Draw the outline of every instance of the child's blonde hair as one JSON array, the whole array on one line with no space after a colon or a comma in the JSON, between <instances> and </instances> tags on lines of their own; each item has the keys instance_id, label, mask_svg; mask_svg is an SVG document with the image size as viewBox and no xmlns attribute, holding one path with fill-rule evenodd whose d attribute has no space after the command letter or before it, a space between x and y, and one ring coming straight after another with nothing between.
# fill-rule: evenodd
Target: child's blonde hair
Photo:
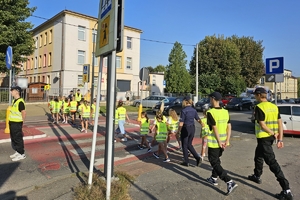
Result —
<instances>
[{"instance_id":1,"label":"child's blonde hair","mask_svg":"<svg viewBox=\"0 0 300 200\"><path fill-rule=\"evenodd\" d=\"M169 115L174 121L178 121L178 116L175 110L174 109L170 109L169 111Z\"/></svg>"}]
</instances>

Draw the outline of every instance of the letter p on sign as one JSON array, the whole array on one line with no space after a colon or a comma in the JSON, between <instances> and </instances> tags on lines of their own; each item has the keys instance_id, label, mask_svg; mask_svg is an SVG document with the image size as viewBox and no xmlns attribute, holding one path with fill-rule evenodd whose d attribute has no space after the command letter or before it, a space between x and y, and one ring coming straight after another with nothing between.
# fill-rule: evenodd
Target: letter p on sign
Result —
<instances>
[{"instance_id":1,"label":"letter p on sign","mask_svg":"<svg viewBox=\"0 0 300 200\"><path fill-rule=\"evenodd\" d=\"M267 58L266 61L266 74L282 74L284 70L284 68L283 57L280 57L276 58Z\"/></svg>"}]
</instances>

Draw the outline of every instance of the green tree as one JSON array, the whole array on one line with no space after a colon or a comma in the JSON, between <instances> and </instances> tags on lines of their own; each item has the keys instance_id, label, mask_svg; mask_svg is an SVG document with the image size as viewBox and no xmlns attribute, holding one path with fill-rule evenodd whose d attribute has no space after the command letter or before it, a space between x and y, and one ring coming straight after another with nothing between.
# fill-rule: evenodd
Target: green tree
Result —
<instances>
[{"instance_id":1,"label":"green tree","mask_svg":"<svg viewBox=\"0 0 300 200\"><path fill-rule=\"evenodd\" d=\"M215 87L209 89L218 91L224 94L230 92L232 93L233 88L230 86L229 88L229 80L240 80L235 82L241 84L242 80L240 76L241 71L240 58L240 52L237 46L227 38L222 37L211 36L207 36L198 44L198 69L199 75L198 79L199 83L199 89L207 87L207 84ZM190 72L191 76L195 77L196 65L196 47L194 50L194 54L190 63ZM206 74L205 77L208 77L214 75L219 79L217 80L211 77L205 81L216 82L216 84L205 83L199 79L203 78L201 76L202 73ZM237 87L233 91L238 91ZM220 85L218 81L220 78Z\"/></svg>"},{"instance_id":2,"label":"green tree","mask_svg":"<svg viewBox=\"0 0 300 200\"><path fill-rule=\"evenodd\" d=\"M166 67L163 65L159 65L154 68L154 72L164 72L165 74L166 70Z\"/></svg>"},{"instance_id":3,"label":"green tree","mask_svg":"<svg viewBox=\"0 0 300 200\"><path fill-rule=\"evenodd\" d=\"M151 66L147 66L149 67L145 67L149 70L150 74L152 72L154 72L154 68Z\"/></svg>"},{"instance_id":4,"label":"green tree","mask_svg":"<svg viewBox=\"0 0 300 200\"><path fill-rule=\"evenodd\" d=\"M199 91L202 96L204 95L205 96L213 92L216 88L220 88L221 82L221 78L217 74L213 74L205 73L206 72L199 74L199 87Z\"/></svg>"},{"instance_id":5,"label":"green tree","mask_svg":"<svg viewBox=\"0 0 300 200\"><path fill-rule=\"evenodd\" d=\"M30 31L33 27L32 23L25 21L28 17L32 15L36 8L35 7L31 8L28 7L30 1L26 0L1 0L0 3L0 64L0 72L5 72L7 71L5 63L5 58L6 50L8 46L12 46L13 52L13 65L18 65L22 62L28 60L24 57L33 54L33 48L34 42Z\"/></svg>"},{"instance_id":6,"label":"green tree","mask_svg":"<svg viewBox=\"0 0 300 200\"><path fill-rule=\"evenodd\" d=\"M264 64L262 58L263 58L263 54L264 48L262 45L262 41L256 41L251 37L246 37L244 36L239 38L239 37L235 35L228 39L230 40L236 44L239 49L240 53L240 61L242 69L241 74L245 81L247 87L254 87L257 83L259 79L264 73Z\"/></svg>"},{"instance_id":7,"label":"green tree","mask_svg":"<svg viewBox=\"0 0 300 200\"><path fill-rule=\"evenodd\" d=\"M168 92L174 92L179 93L190 92L191 88L190 89L191 83L191 78L186 68L187 61L186 58L186 54L183 50L182 46L179 42L175 42L175 43L169 55L169 64L166 68L166 88Z\"/></svg>"}]
</instances>

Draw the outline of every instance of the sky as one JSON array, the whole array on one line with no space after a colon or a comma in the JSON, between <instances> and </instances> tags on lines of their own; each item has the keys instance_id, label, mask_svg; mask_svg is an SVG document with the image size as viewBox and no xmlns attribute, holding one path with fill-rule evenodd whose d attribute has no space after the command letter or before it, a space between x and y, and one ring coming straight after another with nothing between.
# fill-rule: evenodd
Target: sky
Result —
<instances>
[{"instance_id":1,"label":"sky","mask_svg":"<svg viewBox=\"0 0 300 200\"><path fill-rule=\"evenodd\" d=\"M125 0L124 24L142 30L141 39L141 54L140 67L163 65L169 65L168 58L174 43L177 41L183 45L183 49L187 55L188 68L196 44L205 38L205 36L220 35L227 37L234 35L240 36L253 37L255 41L263 41L264 50L263 59L278 57L284 57L284 68L291 70L293 76L300 77L300 1L296 0L285 1L283 0L188 0L184 1L180 0ZM41 0L30 0L30 7L36 6L35 16L41 17L49 19L61 11L65 9L93 16L98 17L99 0L53 0L49 1ZM31 17L27 20L30 21L36 26L46 21L36 17Z\"/></svg>"}]
</instances>

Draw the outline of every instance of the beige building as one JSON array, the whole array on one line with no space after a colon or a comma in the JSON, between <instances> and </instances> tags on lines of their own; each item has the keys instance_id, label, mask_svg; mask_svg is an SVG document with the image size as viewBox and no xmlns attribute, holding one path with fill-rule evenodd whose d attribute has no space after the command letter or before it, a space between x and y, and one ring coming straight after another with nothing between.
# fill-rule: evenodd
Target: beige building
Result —
<instances>
[{"instance_id":1,"label":"beige building","mask_svg":"<svg viewBox=\"0 0 300 200\"><path fill-rule=\"evenodd\" d=\"M292 76L292 71L287 69L284 69L284 82L281 82L276 84L277 90L278 99L292 98L296 98L298 97L297 93L298 89L297 86L298 86L296 77ZM265 80L265 76L260 79L260 85L268 87L274 94L275 92L275 83L271 82L266 82Z\"/></svg>"},{"instance_id":2,"label":"beige building","mask_svg":"<svg viewBox=\"0 0 300 200\"><path fill-rule=\"evenodd\" d=\"M95 69L94 71L95 95L97 91L99 64L99 59L93 56L93 48L96 41L97 27L98 18L67 10L63 10L52 18L41 24L32 30L33 38L35 42L35 49L32 55L27 57L27 62L23 64L23 69L18 75L27 77L28 83L39 82L50 84L51 88L48 94L55 95L68 95L70 90L79 88L84 93L91 88L92 70L92 61L94 57ZM137 92L139 80L140 58L140 40L141 30L132 27L124 26L123 51L117 54L116 60L117 82L117 86L120 92L132 91ZM104 58L103 66L103 74L101 78L101 94L105 94L107 89L106 83L107 81L107 58ZM90 80L87 84L83 82L83 64L90 64Z\"/></svg>"},{"instance_id":3,"label":"beige building","mask_svg":"<svg viewBox=\"0 0 300 200\"><path fill-rule=\"evenodd\" d=\"M164 87L165 89L164 82L164 73L162 72L153 72L149 74L149 91L151 95L164 95Z\"/></svg>"}]
</instances>

